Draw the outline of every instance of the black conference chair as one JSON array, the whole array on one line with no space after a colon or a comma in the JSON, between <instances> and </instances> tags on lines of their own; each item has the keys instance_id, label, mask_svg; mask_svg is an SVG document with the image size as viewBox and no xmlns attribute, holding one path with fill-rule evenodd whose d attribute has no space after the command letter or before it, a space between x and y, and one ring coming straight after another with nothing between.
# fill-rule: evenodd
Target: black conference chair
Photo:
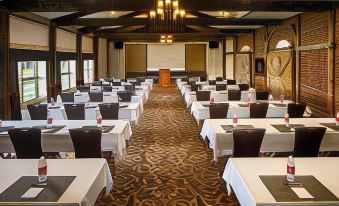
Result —
<instances>
[{"instance_id":1,"label":"black conference chair","mask_svg":"<svg viewBox=\"0 0 339 206\"><path fill-rule=\"evenodd\" d=\"M196 85L196 81L189 81L187 84L191 86L194 85Z\"/></svg>"},{"instance_id":2,"label":"black conference chair","mask_svg":"<svg viewBox=\"0 0 339 206\"><path fill-rule=\"evenodd\" d=\"M101 148L101 144L102 130L98 128L89 129L79 128L77 129L69 129L75 152L75 157L78 158L102 158Z\"/></svg>"},{"instance_id":3,"label":"black conference chair","mask_svg":"<svg viewBox=\"0 0 339 206\"><path fill-rule=\"evenodd\" d=\"M41 130L36 128L24 129L16 128L18 129L12 129L8 131L11 141L15 150L15 151L17 158L22 159L39 159L43 154L41 144Z\"/></svg>"},{"instance_id":4,"label":"black conference chair","mask_svg":"<svg viewBox=\"0 0 339 206\"><path fill-rule=\"evenodd\" d=\"M227 85L225 84L216 84L216 91L223 91L227 90Z\"/></svg>"},{"instance_id":5,"label":"black conference chair","mask_svg":"<svg viewBox=\"0 0 339 206\"><path fill-rule=\"evenodd\" d=\"M111 78L104 78L105 81L108 82L112 83L113 81L113 79Z\"/></svg>"},{"instance_id":6,"label":"black conference chair","mask_svg":"<svg viewBox=\"0 0 339 206\"><path fill-rule=\"evenodd\" d=\"M209 85L216 85L216 80L209 80Z\"/></svg>"},{"instance_id":7,"label":"black conference chair","mask_svg":"<svg viewBox=\"0 0 339 206\"><path fill-rule=\"evenodd\" d=\"M308 105L301 103L289 103L287 106L287 111L289 115L290 118L302 118L306 109L306 106Z\"/></svg>"},{"instance_id":8,"label":"black conference chair","mask_svg":"<svg viewBox=\"0 0 339 206\"><path fill-rule=\"evenodd\" d=\"M191 86L191 91L197 91L202 87L199 85L194 84L192 85Z\"/></svg>"},{"instance_id":9,"label":"black conference chair","mask_svg":"<svg viewBox=\"0 0 339 206\"><path fill-rule=\"evenodd\" d=\"M228 90L228 100L231 101L240 101L241 99L241 91L239 90Z\"/></svg>"},{"instance_id":10,"label":"black conference chair","mask_svg":"<svg viewBox=\"0 0 339 206\"><path fill-rule=\"evenodd\" d=\"M250 118L266 118L267 113L268 109L269 103L250 103Z\"/></svg>"},{"instance_id":11,"label":"black conference chair","mask_svg":"<svg viewBox=\"0 0 339 206\"><path fill-rule=\"evenodd\" d=\"M204 77L200 77L200 81L203 82L207 81L207 78L203 76Z\"/></svg>"},{"instance_id":12,"label":"black conference chair","mask_svg":"<svg viewBox=\"0 0 339 206\"><path fill-rule=\"evenodd\" d=\"M294 153L294 157L317 157L318 155L320 146L324 135L326 131L326 127L298 127L296 128L295 129L295 136Z\"/></svg>"},{"instance_id":13,"label":"black conference chair","mask_svg":"<svg viewBox=\"0 0 339 206\"><path fill-rule=\"evenodd\" d=\"M210 95L211 91L196 91L196 95L197 101L209 101L210 99Z\"/></svg>"},{"instance_id":14,"label":"black conference chair","mask_svg":"<svg viewBox=\"0 0 339 206\"><path fill-rule=\"evenodd\" d=\"M29 112L32 121L33 120L46 120L47 118L48 109L47 108L47 104L30 104L32 105L27 105L27 108Z\"/></svg>"},{"instance_id":15,"label":"black conference chair","mask_svg":"<svg viewBox=\"0 0 339 206\"><path fill-rule=\"evenodd\" d=\"M129 84L131 85L124 85L125 92L126 91L135 91L135 85L133 84Z\"/></svg>"},{"instance_id":16,"label":"black conference chair","mask_svg":"<svg viewBox=\"0 0 339 206\"><path fill-rule=\"evenodd\" d=\"M121 82L113 82L112 85L115 86L121 86Z\"/></svg>"},{"instance_id":17,"label":"black conference chair","mask_svg":"<svg viewBox=\"0 0 339 206\"><path fill-rule=\"evenodd\" d=\"M90 101L93 102L103 102L103 93L101 92L90 92L89 95Z\"/></svg>"},{"instance_id":18,"label":"black conference chair","mask_svg":"<svg viewBox=\"0 0 339 206\"><path fill-rule=\"evenodd\" d=\"M249 84L238 84L240 91L248 91L249 89Z\"/></svg>"},{"instance_id":19,"label":"black conference chair","mask_svg":"<svg viewBox=\"0 0 339 206\"><path fill-rule=\"evenodd\" d=\"M112 92L112 87L110 86L102 86L102 92Z\"/></svg>"},{"instance_id":20,"label":"black conference chair","mask_svg":"<svg viewBox=\"0 0 339 206\"><path fill-rule=\"evenodd\" d=\"M256 91L256 100L268 100L269 96L269 92L267 91Z\"/></svg>"},{"instance_id":21,"label":"black conference chair","mask_svg":"<svg viewBox=\"0 0 339 206\"><path fill-rule=\"evenodd\" d=\"M64 106L68 121L69 120L85 120L85 105L83 104L64 104Z\"/></svg>"},{"instance_id":22,"label":"black conference chair","mask_svg":"<svg viewBox=\"0 0 339 206\"><path fill-rule=\"evenodd\" d=\"M102 119L107 120L117 120L119 115L119 103L106 103L104 104L99 104L100 114L101 112Z\"/></svg>"},{"instance_id":23,"label":"black conference chair","mask_svg":"<svg viewBox=\"0 0 339 206\"><path fill-rule=\"evenodd\" d=\"M132 91L118 91L117 94L119 98L120 98L122 102L131 102L131 100L133 93Z\"/></svg>"},{"instance_id":24,"label":"black conference chair","mask_svg":"<svg viewBox=\"0 0 339 206\"><path fill-rule=\"evenodd\" d=\"M97 81L95 82L94 82L90 85L95 86L102 86L102 82L101 81Z\"/></svg>"},{"instance_id":25,"label":"black conference chair","mask_svg":"<svg viewBox=\"0 0 339 206\"><path fill-rule=\"evenodd\" d=\"M266 129L237 129L233 131L233 139L234 143L233 152L233 157L259 157L260 149Z\"/></svg>"},{"instance_id":26,"label":"black conference chair","mask_svg":"<svg viewBox=\"0 0 339 206\"><path fill-rule=\"evenodd\" d=\"M227 85L236 85L236 80L230 80L228 79L227 81Z\"/></svg>"},{"instance_id":27,"label":"black conference chair","mask_svg":"<svg viewBox=\"0 0 339 206\"><path fill-rule=\"evenodd\" d=\"M216 77L216 81L223 81L223 77Z\"/></svg>"},{"instance_id":28,"label":"black conference chair","mask_svg":"<svg viewBox=\"0 0 339 206\"><path fill-rule=\"evenodd\" d=\"M214 104L211 104L209 107L210 120L211 119L223 119L227 118L228 111L229 107L229 103L218 103Z\"/></svg>"},{"instance_id":29,"label":"black conference chair","mask_svg":"<svg viewBox=\"0 0 339 206\"><path fill-rule=\"evenodd\" d=\"M79 86L78 89L80 92L84 93L88 92L87 93L90 91L90 87L88 86Z\"/></svg>"},{"instance_id":30,"label":"black conference chair","mask_svg":"<svg viewBox=\"0 0 339 206\"><path fill-rule=\"evenodd\" d=\"M61 95L60 96L62 100L62 102L74 102L74 93L70 92L63 92L59 94Z\"/></svg>"}]
</instances>

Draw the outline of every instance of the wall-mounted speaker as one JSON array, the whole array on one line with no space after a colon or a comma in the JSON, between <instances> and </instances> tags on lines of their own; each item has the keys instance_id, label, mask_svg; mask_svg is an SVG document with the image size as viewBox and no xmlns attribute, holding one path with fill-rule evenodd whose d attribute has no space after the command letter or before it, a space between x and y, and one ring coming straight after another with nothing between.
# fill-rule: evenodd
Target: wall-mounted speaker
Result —
<instances>
[{"instance_id":1,"label":"wall-mounted speaker","mask_svg":"<svg viewBox=\"0 0 339 206\"><path fill-rule=\"evenodd\" d=\"M123 49L124 44L123 41L117 41L113 43L115 44L114 45L115 49Z\"/></svg>"},{"instance_id":2,"label":"wall-mounted speaker","mask_svg":"<svg viewBox=\"0 0 339 206\"><path fill-rule=\"evenodd\" d=\"M209 48L213 49L218 48L219 48L219 44L218 41L209 41Z\"/></svg>"}]
</instances>

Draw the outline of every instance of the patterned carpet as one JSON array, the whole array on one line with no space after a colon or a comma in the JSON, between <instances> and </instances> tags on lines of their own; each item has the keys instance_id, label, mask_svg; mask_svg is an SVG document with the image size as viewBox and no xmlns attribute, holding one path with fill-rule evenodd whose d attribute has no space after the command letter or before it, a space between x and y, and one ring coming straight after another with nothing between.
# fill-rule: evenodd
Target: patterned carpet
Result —
<instances>
[{"instance_id":1,"label":"patterned carpet","mask_svg":"<svg viewBox=\"0 0 339 206\"><path fill-rule=\"evenodd\" d=\"M159 88L155 87L151 93L148 101L145 105L145 109L138 123L135 127L133 136L123 160L111 165L111 169L114 183L114 187L111 193L108 197L102 197L98 199L97 205L113 205L120 206L124 205L131 206L176 206L239 205L235 195L227 196L226 187L224 181L220 178L219 173L223 170L225 159L223 159L216 164L211 162L212 158L212 152L207 149L199 137L196 124L182 102L179 92L176 88Z\"/></svg>"}]
</instances>

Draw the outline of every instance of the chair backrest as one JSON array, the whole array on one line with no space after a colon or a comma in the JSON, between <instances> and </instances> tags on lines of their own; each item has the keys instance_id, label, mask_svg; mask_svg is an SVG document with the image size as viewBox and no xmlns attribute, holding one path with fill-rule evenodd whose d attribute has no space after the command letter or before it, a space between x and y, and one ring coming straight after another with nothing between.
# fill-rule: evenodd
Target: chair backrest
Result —
<instances>
[{"instance_id":1,"label":"chair backrest","mask_svg":"<svg viewBox=\"0 0 339 206\"><path fill-rule=\"evenodd\" d=\"M215 103L210 105L209 108L210 119L223 119L227 118L228 111L229 107L229 103Z\"/></svg>"},{"instance_id":2,"label":"chair backrest","mask_svg":"<svg viewBox=\"0 0 339 206\"><path fill-rule=\"evenodd\" d=\"M131 100L131 98L133 94L131 91L118 91L117 93L118 97L123 101L121 102L130 102Z\"/></svg>"},{"instance_id":3,"label":"chair backrest","mask_svg":"<svg viewBox=\"0 0 339 206\"><path fill-rule=\"evenodd\" d=\"M62 102L74 102L74 93L70 92L62 92L61 91L60 96L62 100Z\"/></svg>"},{"instance_id":4,"label":"chair backrest","mask_svg":"<svg viewBox=\"0 0 339 206\"><path fill-rule=\"evenodd\" d=\"M106 103L104 104L99 104L100 114L101 112L102 119L107 120L117 120L119 115L118 116L119 110L119 103Z\"/></svg>"},{"instance_id":5,"label":"chair backrest","mask_svg":"<svg viewBox=\"0 0 339 206\"><path fill-rule=\"evenodd\" d=\"M209 85L216 85L216 80L209 80Z\"/></svg>"},{"instance_id":6,"label":"chair backrest","mask_svg":"<svg viewBox=\"0 0 339 206\"><path fill-rule=\"evenodd\" d=\"M132 84L128 85L124 85L125 90L128 91L135 91L135 84L130 83Z\"/></svg>"},{"instance_id":7,"label":"chair backrest","mask_svg":"<svg viewBox=\"0 0 339 206\"><path fill-rule=\"evenodd\" d=\"M102 86L102 82L101 81L97 81L95 82L94 82L90 85L95 86Z\"/></svg>"},{"instance_id":8,"label":"chair backrest","mask_svg":"<svg viewBox=\"0 0 339 206\"><path fill-rule=\"evenodd\" d=\"M211 91L196 91L196 95L197 101L209 101L210 99L210 95Z\"/></svg>"},{"instance_id":9,"label":"chair backrest","mask_svg":"<svg viewBox=\"0 0 339 206\"><path fill-rule=\"evenodd\" d=\"M227 81L227 85L236 85L236 80L230 80L228 79Z\"/></svg>"},{"instance_id":10,"label":"chair backrest","mask_svg":"<svg viewBox=\"0 0 339 206\"><path fill-rule=\"evenodd\" d=\"M112 92L112 86L102 86L102 91L105 92Z\"/></svg>"},{"instance_id":11,"label":"chair backrest","mask_svg":"<svg viewBox=\"0 0 339 206\"><path fill-rule=\"evenodd\" d=\"M201 76L200 79L201 82L207 81L207 78L205 76Z\"/></svg>"},{"instance_id":12,"label":"chair backrest","mask_svg":"<svg viewBox=\"0 0 339 206\"><path fill-rule=\"evenodd\" d=\"M297 157L317 157L318 155L320 146L324 135L326 131L326 127L297 127L299 128L295 128L295 137L294 152L294 156Z\"/></svg>"},{"instance_id":13,"label":"chair backrest","mask_svg":"<svg viewBox=\"0 0 339 206\"><path fill-rule=\"evenodd\" d=\"M113 82L112 85L115 86L121 86L121 82Z\"/></svg>"},{"instance_id":14,"label":"chair backrest","mask_svg":"<svg viewBox=\"0 0 339 206\"><path fill-rule=\"evenodd\" d=\"M83 104L64 104L64 106L68 121L69 120L85 120L85 105Z\"/></svg>"},{"instance_id":15,"label":"chair backrest","mask_svg":"<svg viewBox=\"0 0 339 206\"><path fill-rule=\"evenodd\" d=\"M46 120L47 118L47 104L30 104L32 105L27 105L27 108L29 112L32 121L33 120Z\"/></svg>"},{"instance_id":16,"label":"chair backrest","mask_svg":"<svg viewBox=\"0 0 339 206\"><path fill-rule=\"evenodd\" d=\"M89 95L90 101L93 102L103 102L103 93L101 92L90 92Z\"/></svg>"},{"instance_id":17,"label":"chair backrest","mask_svg":"<svg viewBox=\"0 0 339 206\"><path fill-rule=\"evenodd\" d=\"M268 100L269 96L269 92L267 91L256 91L256 100Z\"/></svg>"},{"instance_id":18,"label":"chair backrest","mask_svg":"<svg viewBox=\"0 0 339 206\"><path fill-rule=\"evenodd\" d=\"M192 84L191 87L191 91L197 91L202 87L200 85Z\"/></svg>"},{"instance_id":19,"label":"chair backrest","mask_svg":"<svg viewBox=\"0 0 339 206\"><path fill-rule=\"evenodd\" d=\"M200 81L200 77L189 77L189 82L192 82L195 81L193 82Z\"/></svg>"},{"instance_id":20,"label":"chair backrest","mask_svg":"<svg viewBox=\"0 0 339 206\"><path fill-rule=\"evenodd\" d=\"M216 84L216 91L223 91L227 90L227 85L225 84Z\"/></svg>"},{"instance_id":21,"label":"chair backrest","mask_svg":"<svg viewBox=\"0 0 339 206\"><path fill-rule=\"evenodd\" d=\"M241 91L239 90L228 90L228 100L231 101L240 101L241 99Z\"/></svg>"},{"instance_id":22,"label":"chair backrest","mask_svg":"<svg viewBox=\"0 0 339 206\"><path fill-rule=\"evenodd\" d=\"M42 151L41 142L41 130L36 128L25 129L21 129L17 128L18 129L12 129L8 131L11 141L15 150L15 151L17 158L22 159L38 159L43 155Z\"/></svg>"},{"instance_id":23,"label":"chair backrest","mask_svg":"<svg viewBox=\"0 0 339 206\"><path fill-rule=\"evenodd\" d=\"M141 82L145 82L145 79L147 78L143 77L137 77L136 80L138 84L141 84Z\"/></svg>"},{"instance_id":24,"label":"chair backrest","mask_svg":"<svg viewBox=\"0 0 339 206\"><path fill-rule=\"evenodd\" d=\"M104 78L104 81L108 82L112 82L114 80L111 78Z\"/></svg>"},{"instance_id":25,"label":"chair backrest","mask_svg":"<svg viewBox=\"0 0 339 206\"><path fill-rule=\"evenodd\" d=\"M267 111L268 109L269 103L250 103L250 118L266 118Z\"/></svg>"},{"instance_id":26,"label":"chair backrest","mask_svg":"<svg viewBox=\"0 0 339 206\"><path fill-rule=\"evenodd\" d=\"M196 85L196 81L190 81L186 84L193 86L191 85Z\"/></svg>"},{"instance_id":27,"label":"chair backrest","mask_svg":"<svg viewBox=\"0 0 339 206\"><path fill-rule=\"evenodd\" d=\"M216 81L223 81L223 77L216 77Z\"/></svg>"},{"instance_id":28,"label":"chair backrest","mask_svg":"<svg viewBox=\"0 0 339 206\"><path fill-rule=\"evenodd\" d=\"M249 84L238 84L240 91L248 91L249 89Z\"/></svg>"},{"instance_id":29,"label":"chair backrest","mask_svg":"<svg viewBox=\"0 0 339 206\"><path fill-rule=\"evenodd\" d=\"M306 109L306 104L302 103L289 103L287 106L287 111L289 115L290 118L302 118Z\"/></svg>"},{"instance_id":30,"label":"chair backrest","mask_svg":"<svg viewBox=\"0 0 339 206\"><path fill-rule=\"evenodd\" d=\"M237 129L233 131L233 139L234 143L233 152L233 157L259 157L260 148L262 143L263 138L265 134L266 129Z\"/></svg>"},{"instance_id":31,"label":"chair backrest","mask_svg":"<svg viewBox=\"0 0 339 206\"><path fill-rule=\"evenodd\" d=\"M90 87L88 86L79 86L78 89L80 92L85 93L90 91Z\"/></svg>"},{"instance_id":32,"label":"chair backrest","mask_svg":"<svg viewBox=\"0 0 339 206\"><path fill-rule=\"evenodd\" d=\"M89 129L79 128L77 129L69 129L69 130L73 144L76 158L102 158L101 148L101 144L102 130L100 129Z\"/></svg>"}]
</instances>

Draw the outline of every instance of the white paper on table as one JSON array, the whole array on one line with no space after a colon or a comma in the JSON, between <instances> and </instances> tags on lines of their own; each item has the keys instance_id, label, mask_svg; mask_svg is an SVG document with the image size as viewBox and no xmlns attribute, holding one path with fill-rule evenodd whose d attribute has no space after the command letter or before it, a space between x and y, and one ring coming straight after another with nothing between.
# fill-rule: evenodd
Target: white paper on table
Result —
<instances>
[{"instance_id":1,"label":"white paper on table","mask_svg":"<svg viewBox=\"0 0 339 206\"><path fill-rule=\"evenodd\" d=\"M291 187L291 188L299 198L303 199L307 198L307 199L311 198L315 198L304 188L300 187Z\"/></svg>"},{"instance_id":2,"label":"white paper on table","mask_svg":"<svg viewBox=\"0 0 339 206\"><path fill-rule=\"evenodd\" d=\"M36 188L31 188L24 193L21 197L22 198L35 198L42 192L44 188L40 188L39 186L38 188L34 187Z\"/></svg>"}]
</instances>

